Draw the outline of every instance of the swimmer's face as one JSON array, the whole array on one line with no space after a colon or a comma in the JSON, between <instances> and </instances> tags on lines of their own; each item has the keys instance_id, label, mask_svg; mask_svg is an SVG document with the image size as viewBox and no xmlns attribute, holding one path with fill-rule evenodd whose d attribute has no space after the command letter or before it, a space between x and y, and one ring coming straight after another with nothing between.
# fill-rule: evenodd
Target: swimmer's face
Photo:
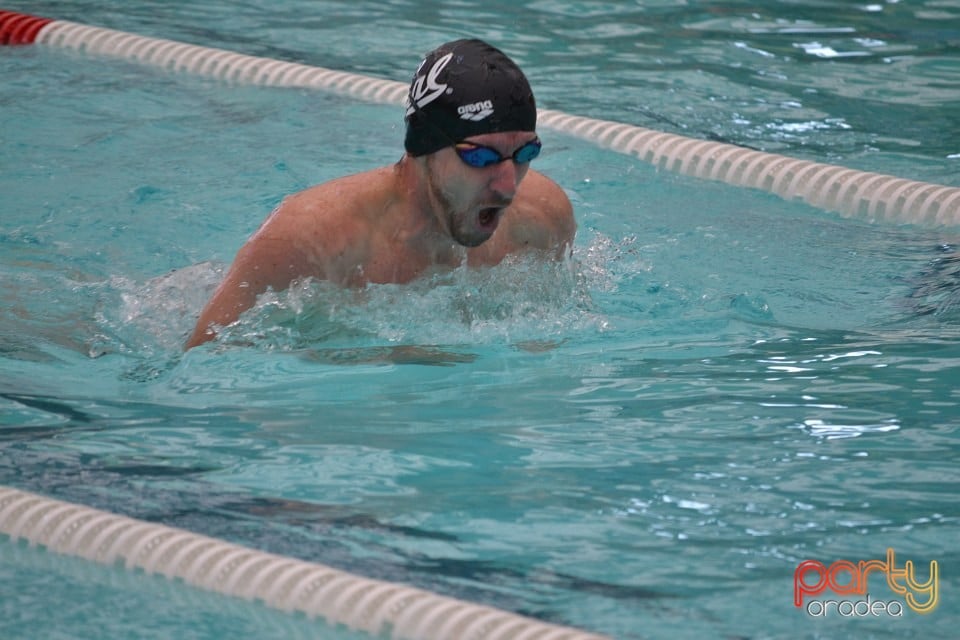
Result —
<instances>
[{"instance_id":1,"label":"swimmer's face","mask_svg":"<svg viewBox=\"0 0 960 640\"><path fill-rule=\"evenodd\" d=\"M517 192L519 185L529 168L529 162L519 163L511 159L516 151L537 137L534 132L502 132L473 136L461 142L486 146L498 151L506 160L480 168L468 165L459 157L453 147L444 148L428 157L428 178L431 191L445 211L447 224L451 237L461 245L469 247L479 246L493 235L505 210L512 202Z\"/></svg>"}]
</instances>

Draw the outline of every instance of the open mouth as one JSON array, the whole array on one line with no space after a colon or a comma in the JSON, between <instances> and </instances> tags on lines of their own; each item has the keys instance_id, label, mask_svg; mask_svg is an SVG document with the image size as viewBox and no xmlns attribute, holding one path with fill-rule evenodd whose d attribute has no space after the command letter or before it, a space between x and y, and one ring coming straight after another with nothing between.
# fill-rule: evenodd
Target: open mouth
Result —
<instances>
[{"instance_id":1,"label":"open mouth","mask_svg":"<svg viewBox=\"0 0 960 640\"><path fill-rule=\"evenodd\" d=\"M478 221L481 227L486 228L491 228L496 226L498 215L500 209L495 207L491 207L480 210L478 217Z\"/></svg>"}]
</instances>

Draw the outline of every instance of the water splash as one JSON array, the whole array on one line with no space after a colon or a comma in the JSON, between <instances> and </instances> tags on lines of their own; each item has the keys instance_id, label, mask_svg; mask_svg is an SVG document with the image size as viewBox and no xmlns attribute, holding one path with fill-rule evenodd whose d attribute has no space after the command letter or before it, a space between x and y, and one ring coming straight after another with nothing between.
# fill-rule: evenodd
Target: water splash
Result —
<instances>
[{"instance_id":1,"label":"water splash","mask_svg":"<svg viewBox=\"0 0 960 640\"><path fill-rule=\"evenodd\" d=\"M580 332L602 332L608 323L594 300L594 294L615 292L623 278L642 269L633 237L616 241L595 232L569 259L558 263L531 256L512 256L494 267L456 269L437 273L403 285L385 284L369 285L361 289L346 289L311 279L297 282L285 291L261 294L256 305L231 326L221 329L215 348L250 346L265 350L293 351L311 349L393 348L399 345L431 346L507 343L534 350L559 343ZM222 278L226 265L206 262L179 269L141 284L119 276L110 279L98 315L98 331L90 346L91 353L132 352L148 357L177 357L202 308ZM410 356L415 362L425 355L418 351Z\"/></svg>"},{"instance_id":2,"label":"water splash","mask_svg":"<svg viewBox=\"0 0 960 640\"><path fill-rule=\"evenodd\" d=\"M370 285L358 290L342 289L325 282L303 281L283 292L262 294L255 308L221 333L220 343L254 344L262 348L287 350L313 346L434 345L479 344L541 340L560 340L577 331L594 326L598 323L587 280L572 261L556 263L526 257L509 259L492 268L460 268L401 285L389 284Z\"/></svg>"},{"instance_id":3,"label":"water splash","mask_svg":"<svg viewBox=\"0 0 960 640\"><path fill-rule=\"evenodd\" d=\"M177 352L181 350L187 337L192 330L200 310L213 293L223 276L226 267L221 263L204 262L172 271L141 284L120 276L114 276L109 283L110 291L120 299L106 298L97 317L104 332L104 351L117 350L144 354Z\"/></svg>"}]
</instances>

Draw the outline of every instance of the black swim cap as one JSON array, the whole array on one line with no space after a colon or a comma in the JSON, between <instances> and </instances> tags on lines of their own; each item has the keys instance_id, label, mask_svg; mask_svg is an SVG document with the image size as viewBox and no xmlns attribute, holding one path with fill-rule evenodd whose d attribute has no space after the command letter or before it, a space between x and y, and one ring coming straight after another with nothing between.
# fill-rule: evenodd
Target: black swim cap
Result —
<instances>
[{"instance_id":1,"label":"black swim cap","mask_svg":"<svg viewBox=\"0 0 960 640\"><path fill-rule=\"evenodd\" d=\"M472 136L495 132L535 130L537 113L533 93L525 76L516 64L500 50L480 40L465 39L446 43L429 53L419 66L411 84L407 98L405 150L413 156L429 154Z\"/></svg>"}]
</instances>

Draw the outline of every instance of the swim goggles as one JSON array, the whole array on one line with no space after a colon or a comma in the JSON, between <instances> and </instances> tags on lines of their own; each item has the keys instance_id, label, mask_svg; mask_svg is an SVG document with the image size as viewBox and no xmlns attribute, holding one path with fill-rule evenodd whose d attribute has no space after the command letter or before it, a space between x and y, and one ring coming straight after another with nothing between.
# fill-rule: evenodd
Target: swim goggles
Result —
<instances>
[{"instance_id":1,"label":"swim goggles","mask_svg":"<svg viewBox=\"0 0 960 640\"><path fill-rule=\"evenodd\" d=\"M497 150L487 146L468 142L461 142L454 145L454 149L461 160L466 164L475 168L481 168L500 163L508 159L512 159L518 164L525 164L536 158L541 152L542 144L538 137L531 140L520 147L510 157L505 157Z\"/></svg>"}]
</instances>

